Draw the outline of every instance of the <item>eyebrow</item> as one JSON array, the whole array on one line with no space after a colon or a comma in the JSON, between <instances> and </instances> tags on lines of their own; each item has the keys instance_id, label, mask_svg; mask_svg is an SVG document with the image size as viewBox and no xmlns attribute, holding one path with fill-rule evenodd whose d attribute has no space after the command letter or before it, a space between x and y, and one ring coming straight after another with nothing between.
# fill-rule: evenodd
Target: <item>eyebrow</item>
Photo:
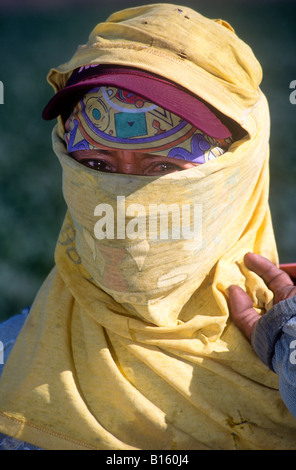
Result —
<instances>
[{"instance_id":1,"label":"eyebrow","mask_svg":"<svg viewBox=\"0 0 296 470\"><path fill-rule=\"evenodd\" d=\"M141 156L144 160L153 158L154 159L167 159L170 161L175 159L171 157L161 155L149 154L143 152ZM107 156L114 157L114 155L112 155L112 151L116 151L116 150L120 151L121 149L108 150L106 149L92 149L91 152L95 152L99 153L104 156ZM94 158L95 160L96 156L95 155L91 155L86 151L85 159L86 158L90 159ZM134 152L138 154L142 152Z\"/></svg>"},{"instance_id":2,"label":"eyebrow","mask_svg":"<svg viewBox=\"0 0 296 470\"><path fill-rule=\"evenodd\" d=\"M173 158L171 157L161 155L147 154L143 154L143 159L153 158L158 159L166 159L173 160Z\"/></svg>"}]
</instances>

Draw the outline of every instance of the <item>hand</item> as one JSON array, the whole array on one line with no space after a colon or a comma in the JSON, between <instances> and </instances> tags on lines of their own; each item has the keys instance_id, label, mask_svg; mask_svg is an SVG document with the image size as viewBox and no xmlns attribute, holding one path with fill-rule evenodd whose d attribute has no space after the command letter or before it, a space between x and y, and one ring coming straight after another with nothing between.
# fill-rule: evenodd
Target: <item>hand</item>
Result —
<instances>
[{"instance_id":1,"label":"hand","mask_svg":"<svg viewBox=\"0 0 296 470\"><path fill-rule=\"evenodd\" d=\"M275 266L272 262L260 255L252 253L247 253L244 258L244 260L246 267L260 276L265 282L268 287L274 294L274 304L296 295L296 288L288 274ZM245 334L248 339L251 340L251 336L254 328L260 316L253 307L252 300L246 292L238 286L234 285L229 287L229 292L230 314L233 321Z\"/></svg>"}]
</instances>

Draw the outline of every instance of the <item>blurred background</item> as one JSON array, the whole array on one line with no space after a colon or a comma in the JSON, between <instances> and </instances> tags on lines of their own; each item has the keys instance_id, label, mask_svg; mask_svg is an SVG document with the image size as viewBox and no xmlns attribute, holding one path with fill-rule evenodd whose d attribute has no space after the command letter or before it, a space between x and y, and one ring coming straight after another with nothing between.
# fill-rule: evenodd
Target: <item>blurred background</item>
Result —
<instances>
[{"instance_id":1,"label":"blurred background","mask_svg":"<svg viewBox=\"0 0 296 470\"><path fill-rule=\"evenodd\" d=\"M76 45L85 43L92 28L116 10L141 4L156 3L152 1L80 0L0 0L0 79L4 85L4 104L0 104L0 322L17 313L32 302L42 282L54 264L53 255L57 237L65 214L65 204L62 197L61 184L61 172L58 162L51 149L51 138L52 122L44 122L41 118L42 109L54 92L46 82L46 76L49 69L67 61L76 49ZM193 1L173 2L191 7L211 18L222 18L230 22L239 36L250 45L262 66L264 77L261 88L269 100L271 115L271 180L270 203L281 263L296 262L296 135L295 128L296 106L290 103L290 82L296 79L296 5L295 1L231 0L197 0Z\"/></svg>"}]
</instances>

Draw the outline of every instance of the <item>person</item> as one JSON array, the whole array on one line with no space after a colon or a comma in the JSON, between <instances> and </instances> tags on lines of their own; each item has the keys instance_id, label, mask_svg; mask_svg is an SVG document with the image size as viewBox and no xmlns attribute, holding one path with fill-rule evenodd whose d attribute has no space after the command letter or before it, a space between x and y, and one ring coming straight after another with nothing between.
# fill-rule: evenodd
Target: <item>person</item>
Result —
<instances>
[{"instance_id":1,"label":"person","mask_svg":"<svg viewBox=\"0 0 296 470\"><path fill-rule=\"evenodd\" d=\"M261 67L250 48L240 40L226 21L208 19L189 8L166 4L153 4L118 11L94 28L86 45L80 47L69 62L50 71L48 78L56 93L44 110L43 118L58 120L53 131L53 148L62 166L64 197L68 208L55 250L55 265L39 291L3 370L0 385L0 431L5 435L41 449L149 450L294 449L296 420L281 398L277 374L262 362L238 327L246 307L261 314L294 301L292 296L273 306L273 294L245 254L252 251L278 266L278 260L268 202L269 111L266 99L259 87L262 76ZM249 302L238 288L245 288Z\"/></svg>"},{"instance_id":2,"label":"person","mask_svg":"<svg viewBox=\"0 0 296 470\"><path fill-rule=\"evenodd\" d=\"M264 316L260 316L253 306L251 298L238 286L233 285L229 287L230 315L236 325L243 331L261 360L272 370L279 375L279 388L281 396L291 413L296 417L296 292L296 288L290 276L284 271L277 267L264 257L251 253L247 253L244 259L247 267L261 276L268 286L274 292L274 306Z\"/></svg>"}]
</instances>

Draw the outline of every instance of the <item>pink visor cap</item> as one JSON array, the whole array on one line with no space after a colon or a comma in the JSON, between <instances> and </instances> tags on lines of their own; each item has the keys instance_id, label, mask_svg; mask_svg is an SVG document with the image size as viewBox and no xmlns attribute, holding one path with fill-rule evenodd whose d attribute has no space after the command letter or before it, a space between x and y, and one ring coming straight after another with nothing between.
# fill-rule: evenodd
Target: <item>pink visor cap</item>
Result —
<instances>
[{"instance_id":1,"label":"pink visor cap","mask_svg":"<svg viewBox=\"0 0 296 470\"><path fill-rule=\"evenodd\" d=\"M61 90L52 98L44 109L42 115L43 119L50 120L55 118L60 115L67 117L72 111L75 105L83 95L96 86L111 86L123 89L138 95L167 110L175 114L206 134L217 139L224 139L232 136L231 132L221 121L211 109L200 99L181 88L177 85L161 77L140 70L121 67L109 67L98 65L88 65L75 70L70 77L65 87Z\"/></svg>"}]
</instances>

